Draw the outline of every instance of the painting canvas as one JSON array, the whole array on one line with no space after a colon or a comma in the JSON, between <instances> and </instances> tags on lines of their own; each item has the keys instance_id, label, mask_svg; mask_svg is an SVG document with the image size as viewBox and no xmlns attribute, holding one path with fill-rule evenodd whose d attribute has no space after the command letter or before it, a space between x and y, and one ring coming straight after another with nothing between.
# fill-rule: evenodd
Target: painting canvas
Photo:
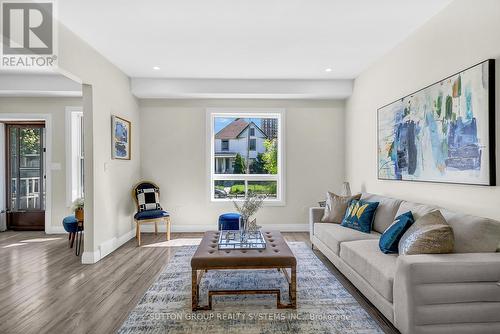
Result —
<instances>
[{"instance_id":1,"label":"painting canvas","mask_svg":"<svg viewBox=\"0 0 500 334\"><path fill-rule=\"evenodd\" d=\"M131 123L126 120L116 116L112 116L112 158L116 159L131 160Z\"/></svg>"},{"instance_id":2,"label":"painting canvas","mask_svg":"<svg viewBox=\"0 0 500 334\"><path fill-rule=\"evenodd\" d=\"M420 181L484 185L495 185L494 126L494 60L488 60L449 77L441 81L383 107L378 110L378 179L395 180Z\"/></svg>"}]
</instances>

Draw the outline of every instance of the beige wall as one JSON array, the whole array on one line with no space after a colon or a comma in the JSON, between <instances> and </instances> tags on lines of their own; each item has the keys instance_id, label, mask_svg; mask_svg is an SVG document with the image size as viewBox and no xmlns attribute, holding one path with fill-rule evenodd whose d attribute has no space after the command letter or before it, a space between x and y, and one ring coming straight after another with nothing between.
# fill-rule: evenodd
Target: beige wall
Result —
<instances>
[{"instance_id":1,"label":"beige wall","mask_svg":"<svg viewBox=\"0 0 500 334\"><path fill-rule=\"evenodd\" d=\"M142 174L144 178L157 182L162 189L162 202L165 208L172 212L173 228L179 231L203 231L209 228L215 228L218 215L224 212L234 212L232 203L211 203L209 198L206 132L206 108L228 107L257 108L285 108L286 207L265 207L258 213L257 218L260 225L288 230L307 230L308 209L326 196L323 194L328 190L339 190L344 179L344 103L340 101L251 100L141 100L141 148Z\"/></svg>"},{"instance_id":2,"label":"beige wall","mask_svg":"<svg viewBox=\"0 0 500 334\"><path fill-rule=\"evenodd\" d=\"M354 191L360 190L393 196L415 201L440 205L463 212L500 219L500 187L493 187L390 181L377 181L377 131L376 114L378 108L461 70L489 58L498 58L500 54L500 1L496 0L473 1L463 0L456 0L422 27L406 40L363 73L355 80L354 93L347 103L346 132L346 165L347 175ZM497 103L500 99L500 85L497 79ZM497 62L497 77L500 78L500 63ZM497 117L497 133L500 129L500 117ZM497 148L500 143L497 136Z\"/></svg>"},{"instance_id":3,"label":"beige wall","mask_svg":"<svg viewBox=\"0 0 500 334\"><path fill-rule=\"evenodd\" d=\"M60 164L61 168L51 170L52 183L51 181L52 196L51 213L52 217L50 222L51 230L46 232L55 232L62 231L62 219L71 213L71 209L67 206L66 193L66 172L65 119L65 108L68 106L82 106L82 98L48 98L14 98L0 97L0 120L3 114L50 114L52 123L52 164Z\"/></svg>"},{"instance_id":4,"label":"beige wall","mask_svg":"<svg viewBox=\"0 0 500 334\"><path fill-rule=\"evenodd\" d=\"M87 196L85 203L85 227L86 231L84 251L82 258L83 263L94 263L134 236L133 215L136 209L130 194L131 187L140 177L139 145L140 141L140 118L137 100L130 92L130 80L124 73L76 35L62 25L58 28L59 36L59 66L64 73L83 83L83 104L85 124L85 176L85 191ZM116 115L131 121L132 125L132 152L130 161L111 160L111 115Z\"/></svg>"}]
</instances>

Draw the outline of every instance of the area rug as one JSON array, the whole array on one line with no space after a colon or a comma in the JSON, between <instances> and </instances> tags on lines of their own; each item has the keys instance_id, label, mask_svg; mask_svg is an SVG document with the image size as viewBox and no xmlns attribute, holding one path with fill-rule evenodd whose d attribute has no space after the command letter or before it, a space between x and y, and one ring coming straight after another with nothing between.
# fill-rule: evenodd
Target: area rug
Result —
<instances>
[{"instance_id":1,"label":"area rug","mask_svg":"<svg viewBox=\"0 0 500 334\"><path fill-rule=\"evenodd\" d=\"M122 326L118 333L240 333L244 334L267 333L383 333L378 325L358 303L304 242L291 242L290 247L297 259L297 310L276 310L276 298L271 295L248 295L214 296L212 311L191 312L191 273L190 260L197 246L184 246L179 248L157 280L144 295ZM200 285L201 305L207 303L207 289L271 289L280 287L283 301L288 301L288 286L282 273L275 270L243 270L241 271L209 271L204 277Z\"/></svg>"}]
</instances>

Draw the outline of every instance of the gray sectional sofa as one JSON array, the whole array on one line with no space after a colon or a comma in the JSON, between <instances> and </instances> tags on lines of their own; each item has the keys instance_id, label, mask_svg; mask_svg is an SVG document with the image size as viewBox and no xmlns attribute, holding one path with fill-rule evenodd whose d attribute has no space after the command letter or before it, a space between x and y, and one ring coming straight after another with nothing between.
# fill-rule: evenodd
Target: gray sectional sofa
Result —
<instances>
[{"instance_id":1,"label":"gray sectional sofa","mask_svg":"<svg viewBox=\"0 0 500 334\"><path fill-rule=\"evenodd\" d=\"M424 333L500 333L500 252L498 252L500 240L500 222L484 218L461 214L440 208L367 193L363 193L361 199L380 202L375 216L372 234L364 233L335 224L320 222L324 212L324 208L310 208L310 237L312 244L326 256L381 312L400 331L405 334ZM396 217L404 212L411 211L416 219L435 209L439 209L447 221L453 228L455 240L454 253L448 254L402 255L381 253L378 244L380 236Z\"/></svg>"}]
</instances>

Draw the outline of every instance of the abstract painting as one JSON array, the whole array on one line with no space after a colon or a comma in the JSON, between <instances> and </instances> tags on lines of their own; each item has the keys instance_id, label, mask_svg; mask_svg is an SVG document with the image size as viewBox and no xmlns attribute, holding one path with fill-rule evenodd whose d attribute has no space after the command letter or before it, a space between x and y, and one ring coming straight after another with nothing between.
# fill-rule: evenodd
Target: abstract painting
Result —
<instances>
[{"instance_id":1,"label":"abstract painting","mask_svg":"<svg viewBox=\"0 0 500 334\"><path fill-rule=\"evenodd\" d=\"M494 60L487 60L383 107L378 110L378 179L390 180L423 181L483 185L495 185L495 170L494 87Z\"/></svg>"},{"instance_id":2,"label":"abstract painting","mask_svg":"<svg viewBox=\"0 0 500 334\"><path fill-rule=\"evenodd\" d=\"M131 160L131 122L117 116L112 116L112 158L114 159Z\"/></svg>"}]
</instances>

